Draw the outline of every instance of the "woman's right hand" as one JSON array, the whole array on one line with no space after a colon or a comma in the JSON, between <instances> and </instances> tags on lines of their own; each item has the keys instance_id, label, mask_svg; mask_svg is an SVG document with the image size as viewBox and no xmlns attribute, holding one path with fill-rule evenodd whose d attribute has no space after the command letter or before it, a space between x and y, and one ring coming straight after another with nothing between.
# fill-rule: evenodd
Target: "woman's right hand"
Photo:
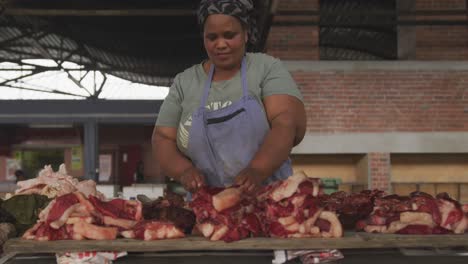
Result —
<instances>
[{"instance_id":1,"label":"woman's right hand","mask_svg":"<svg viewBox=\"0 0 468 264\"><path fill-rule=\"evenodd\" d=\"M185 170L181 175L179 179L180 183L182 184L185 189L192 193L195 192L205 184L204 177L203 175L196 167L192 166Z\"/></svg>"}]
</instances>

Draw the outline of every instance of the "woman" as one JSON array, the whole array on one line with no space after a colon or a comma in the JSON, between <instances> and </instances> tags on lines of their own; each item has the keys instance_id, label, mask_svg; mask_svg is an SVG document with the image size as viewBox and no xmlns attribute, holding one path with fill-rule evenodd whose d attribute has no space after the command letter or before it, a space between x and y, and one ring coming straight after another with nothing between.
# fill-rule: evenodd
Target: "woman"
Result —
<instances>
[{"instance_id":1,"label":"woman","mask_svg":"<svg viewBox=\"0 0 468 264\"><path fill-rule=\"evenodd\" d=\"M264 183L286 178L292 174L291 163L288 157L292 148L302 140L306 129L305 113L302 97L291 76L278 60L264 54L256 53L246 53L246 46L256 42L255 21L252 16L253 6L251 0L202 0L198 12L198 19L203 32L204 47L209 58L177 75L167 97L161 107L153 134L153 150L164 174L180 182L191 193L204 185L217 186L240 185L246 192L252 192Z\"/></svg>"}]
</instances>

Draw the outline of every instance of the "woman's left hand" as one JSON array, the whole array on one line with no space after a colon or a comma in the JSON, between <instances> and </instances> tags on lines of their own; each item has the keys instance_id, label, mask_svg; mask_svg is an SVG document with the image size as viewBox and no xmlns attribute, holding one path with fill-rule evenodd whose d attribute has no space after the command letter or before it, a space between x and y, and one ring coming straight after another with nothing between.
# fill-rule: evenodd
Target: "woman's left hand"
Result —
<instances>
[{"instance_id":1,"label":"woman's left hand","mask_svg":"<svg viewBox=\"0 0 468 264\"><path fill-rule=\"evenodd\" d=\"M250 194L254 193L261 185L265 178L261 172L260 170L254 168L248 167L244 169L236 176L236 177L234 181L236 185L239 185L241 190L242 190Z\"/></svg>"}]
</instances>

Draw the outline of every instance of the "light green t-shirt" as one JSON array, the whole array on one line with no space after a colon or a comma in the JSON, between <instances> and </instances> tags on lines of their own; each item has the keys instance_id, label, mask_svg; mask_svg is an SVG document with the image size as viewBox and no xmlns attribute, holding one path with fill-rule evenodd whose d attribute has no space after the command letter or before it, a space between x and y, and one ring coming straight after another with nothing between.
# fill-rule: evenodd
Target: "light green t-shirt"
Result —
<instances>
[{"instance_id":1,"label":"light green t-shirt","mask_svg":"<svg viewBox=\"0 0 468 264\"><path fill-rule=\"evenodd\" d=\"M156 123L157 126L177 127L177 146L183 153L187 155L187 150L192 118L192 113L199 107L207 76L201 63L189 68L176 76L167 96L164 101L160 109ZM302 101L302 96L297 86L289 73L279 60L268 55L260 53L247 53L246 57L247 73L247 78L249 94L257 99L263 107L262 100L271 95L284 94L296 97ZM209 110L216 110L230 105L240 99L242 95L242 91L240 70L234 77L228 80L216 82L212 82L207 103L205 107Z\"/></svg>"}]
</instances>

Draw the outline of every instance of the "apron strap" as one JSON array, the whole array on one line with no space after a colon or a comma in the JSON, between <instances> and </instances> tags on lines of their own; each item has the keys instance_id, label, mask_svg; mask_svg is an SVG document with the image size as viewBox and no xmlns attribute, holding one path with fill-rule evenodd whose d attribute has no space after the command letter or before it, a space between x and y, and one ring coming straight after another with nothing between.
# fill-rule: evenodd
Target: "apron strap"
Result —
<instances>
[{"instance_id":1,"label":"apron strap","mask_svg":"<svg viewBox=\"0 0 468 264\"><path fill-rule=\"evenodd\" d=\"M204 91L202 99L199 107L202 109L204 109L208 98L212 80L214 74L214 70L215 70L214 64L211 64L209 72L208 77L205 83Z\"/></svg>"},{"instance_id":2,"label":"apron strap","mask_svg":"<svg viewBox=\"0 0 468 264\"><path fill-rule=\"evenodd\" d=\"M206 104L211 86L212 81L214 74L214 72L215 68L213 63L210 67L209 73L207 79L205 83L204 89L203 96L200 103L200 109L205 109ZM241 67L241 76L243 96L244 97L248 96L247 74L246 58L245 55L242 60Z\"/></svg>"},{"instance_id":3,"label":"apron strap","mask_svg":"<svg viewBox=\"0 0 468 264\"><path fill-rule=\"evenodd\" d=\"M241 69L241 79L242 83L243 97L247 97L248 95L248 89L247 78L247 74L246 57L244 56L242 60Z\"/></svg>"}]
</instances>

